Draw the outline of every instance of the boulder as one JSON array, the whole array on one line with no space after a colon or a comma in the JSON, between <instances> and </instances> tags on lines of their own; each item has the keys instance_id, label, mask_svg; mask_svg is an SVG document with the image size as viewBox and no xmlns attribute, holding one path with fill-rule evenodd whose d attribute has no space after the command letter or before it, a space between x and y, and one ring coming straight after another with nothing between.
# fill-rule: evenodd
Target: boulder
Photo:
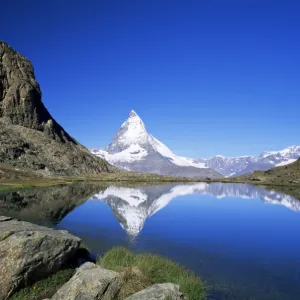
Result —
<instances>
[{"instance_id":1,"label":"boulder","mask_svg":"<svg viewBox=\"0 0 300 300\"><path fill-rule=\"evenodd\" d=\"M165 283L163 284L157 284L153 285L148 288L143 290L128 297L124 300L168 300L166 299L179 300L186 299L183 294L179 291L179 286L171 283Z\"/></svg>"},{"instance_id":2,"label":"boulder","mask_svg":"<svg viewBox=\"0 0 300 300\"><path fill-rule=\"evenodd\" d=\"M6 217L0 217L0 300L6 299L17 290L22 287L37 281L55 272L63 266L78 250L80 243L80 239L72 235L66 231L52 229L43 227L26 222L14 220Z\"/></svg>"},{"instance_id":3,"label":"boulder","mask_svg":"<svg viewBox=\"0 0 300 300\"><path fill-rule=\"evenodd\" d=\"M72 278L58 290L58 291L50 300L108 300L114 299L120 288L121 282L121 277L119 273L105 269L92 263L88 262L80 267Z\"/></svg>"}]
</instances>

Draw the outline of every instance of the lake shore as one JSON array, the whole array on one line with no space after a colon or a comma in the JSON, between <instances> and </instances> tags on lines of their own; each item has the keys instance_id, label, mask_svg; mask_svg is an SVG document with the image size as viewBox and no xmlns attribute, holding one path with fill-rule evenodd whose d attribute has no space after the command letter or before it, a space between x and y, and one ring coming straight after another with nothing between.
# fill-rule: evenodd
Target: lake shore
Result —
<instances>
[{"instance_id":1,"label":"lake shore","mask_svg":"<svg viewBox=\"0 0 300 300\"><path fill-rule=\"evenodd\" d=\"M205 299L207 289L205 283L190 271L161 256L149 254L134 254L126 249L121 247L111 249L103 256L95 260L86 247L82 244L81 239L64 230L56 230L13 219L9 217L0 216L0 234L2 238L0 244L0 254L2 258L0 276L0 299L28 300L45 298L55 300L82 298L87 299L105 299L109 300L116 299L122 300L153 299L165 299L184 300L186 295L191 300Z\"/></svg>"},{"instance_id":2,"label":"lake shore","mask_svg":"<svg viewBox=\"0 0 300 300\"><path fill-rule=\"evenodd\" d=\"M300 188L300 183L282 182L273 182L266 180L259 180L261 181L254 180L234 178L207 179L187 178L163 176L148 174L132 174L128 176L116 176L116 174L105 174L100 177L89 177L75 178L71 177L51 178L38 178L6 179L0 180L0 191L4 191L13 189L17 189L45 187L57 186L78 183L96 183L100 185L115 184L115 185L130 186L161 184L176 183L189 183L193 182L214 183L227 183L248 184L270 188L279 189L283 188L287 189Z\"/></svg>"}]
</instances>

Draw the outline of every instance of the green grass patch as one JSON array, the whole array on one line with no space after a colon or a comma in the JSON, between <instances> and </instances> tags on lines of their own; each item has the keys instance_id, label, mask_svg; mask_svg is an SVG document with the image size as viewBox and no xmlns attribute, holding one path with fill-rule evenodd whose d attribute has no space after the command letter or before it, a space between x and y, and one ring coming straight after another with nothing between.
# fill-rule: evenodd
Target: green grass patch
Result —
<instances>
[{"instance_id":1,"label":"green grass patch","mask_svg":"<svg viewBox=\"0 0 300 300\"><path fill-rule=\"evenodd\" d=\"M74 275L75 269L63 269L48 277L22 289L15 293L10 299L13 300L42 300L46 298L51 298L61 286L65 283Z\"/></svg>"},{"instance_id":2,"label":"green grass patch","mask_svg":"<svg viewBox=\"0 0 300 300\"><path fill-rule=\"evenodd\" d=\"M139 291L153 284L171 282L179 285L181 291L187 296L189 300L201 300L206 299L206 286L204 282L200 280L197 276L183 267L167 259L157 255L149 254L134 254L125 248L121 247L113 248L102 257L97 260L97 264L105 268L121 272L123 272L123 284L118 299L124 299L129 295Z\"/></svg>"}]
</instances>

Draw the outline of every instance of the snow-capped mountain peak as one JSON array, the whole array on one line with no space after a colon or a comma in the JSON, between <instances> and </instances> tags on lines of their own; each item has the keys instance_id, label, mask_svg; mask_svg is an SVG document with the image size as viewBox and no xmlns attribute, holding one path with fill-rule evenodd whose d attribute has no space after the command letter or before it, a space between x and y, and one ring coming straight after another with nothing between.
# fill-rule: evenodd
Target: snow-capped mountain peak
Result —
<instances>
[{"instance_id":1,"label":"snow-capped mountain peak","mask_svg":"<svg viewBox=\"0 0 300 300\"><path fill-rule=\"evenodd\" d=\"M179 156L177 155L163 143L147 132L145 124L136 112L130 111L128 119L123 123L117 132L111 144L106 149L92 149L91 152L105 159L112 164L118 167L131 171L160 174L164 175L199 178L208 177L212 178L225 176L226 177L235 176L250 173L256 170L267 170L271 168L285 165L293 162L300 157L300 146L291 146L279 151L266 151L257 156L226 157L219 155L205 159L197 158L196 159Z\"/></svg>"},{"instance_id":2,"label":"snow-capped mountain peak","mask_svg":"<svg viewBox=\"0 0 300 300\"><path fill-rule=\"evenodd\" d=\"M115 166L131 171L160 174L163 175L194 177L221 177L218 173L210 169L201 161L179 156L175 154L164 144L156 138L147 132L145 124L136 112L133 109L129 114L128 118L121 126L117 132L111 144L106 149L91 149L92 153L105 159Z\"/></svg>"},{"instance_id":3,"label":"snow-capped mountain peak","mask_svg":"<svg viewBox=\"0 0 300 300\"><path fill-rule=\"evenodd\" d=\"M145 125L141 119L136 112L132 110L129 115L128 119L123 123L117 132L112 142L107 149L111 152L119 152L124 150L128 147L134 144L143 144L147 142L148 136Z\"/></svg>"}]
</instances>

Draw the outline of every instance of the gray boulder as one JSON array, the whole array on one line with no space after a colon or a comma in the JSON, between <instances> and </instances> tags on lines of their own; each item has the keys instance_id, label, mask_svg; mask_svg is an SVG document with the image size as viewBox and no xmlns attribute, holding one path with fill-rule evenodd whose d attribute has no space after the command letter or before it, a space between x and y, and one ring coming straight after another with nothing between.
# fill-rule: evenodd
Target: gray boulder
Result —
<instances>
[{"instance_id":1,"label":"gray boulder","mask_svg":"<svg viewBox=\"0 0 300 300\"><path fill-rule=\"evenodd\" d=\"M153 285L148 288L143 290L128 297L124 300L168 300L166 299L179 300L186 299L183 294L179 291L179 286L171 283L165 283L163 284L157 284Z\"/></svg>"},{"instance_id":2,"label":"gray boulder","mask_svg":"<svg viewBox=\"0 0 300 300\"><path fill-rule=\"evenodd\" d=\"M79 247L80 239L72 235L66 231L55 230L39 226L26 222L19 221L4 217L0 217L0 300L4 300L18 289L24 286L28 285L49 275L55 272L59 269L75 254Z\"/></svg>"},{"instance_id":3,"label":"gray boulder","mask_svg":"<svg viewBox=\"0 0 300 300\"><path fill-rule=\"evenodd\" d=\"M121 282L121 277L119 273L112 271L104 269L92 263L87 262L79 268L73 277L65 284L61 287L58 291L50 300L109 300L113 299L118 292L120 288Z\"/></svg>"}]
</instances>

